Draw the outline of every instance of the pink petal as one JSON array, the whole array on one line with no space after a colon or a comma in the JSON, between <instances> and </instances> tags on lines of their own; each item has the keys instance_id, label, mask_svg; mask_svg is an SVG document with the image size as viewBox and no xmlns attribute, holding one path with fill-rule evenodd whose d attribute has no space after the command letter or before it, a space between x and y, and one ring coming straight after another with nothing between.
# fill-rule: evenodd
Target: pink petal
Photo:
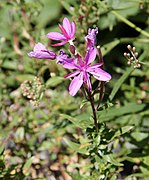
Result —
<instances>
[{"instance_id":1,"label":"pink petal","mask_svg":"<svg viewBox=\"0 0 149 180\"><path fill-rule=\"evenodd\" d=\"M57 46L61 46L67 43L67 41L64 41L59 43L53 44L50 46L56 47Z\"/></svg>"},{"instance_id":2,"label":"pink petal","mask_svg":"<svg viewBox=\"0 0 149 180\"><path fill-rule=\"evenodd\" d=\"M46 35L46 36L51 39L54 40L66 40L66 37L60 33L56 32L51 32Z\"/></svg>"},{"instance_id":3,"label":"pink petal","mask_svg":"<svg viewBox=\"0 0 149 180\"><path fill-rule=\"evenodd\" d=\"M84 77L88 87L90 91L92 91L92 87L91 82L89 77L90 77L88 73L85 73L85 77Z\"/></svg>"},{"instance_id":4,"label":"pink petal","mask_svg":"<svg viewBox=\"0 0 149 180\"><path fill-rule=\"evenodd\" d=\"M71 78L79 74L81 72L77 70L65 76L65 78Z\"/></svg>"},{"instance_id":5,"label":"pink petal","mask_svg":"<svg viewBox=\"0 0 149 180\"><path fill-rule=\"evenodd\" d=\"M111 75L103 70L99 68L94 69L96 70L91 70L90 73L97 79L101 81L109 81L111 79Z\"/></svg>"},{"instance_id":6,"label":"pink petal","mask_svg":"<svg viewBox=\"0 0 149 180\"><path fill-rule=\"evenodd\" d=\"M103 65L102 63L98 63L91 65L87 67L87 72L91 72L90 71Z\"/></svg>"},{"instance_id":7,"label":"pink petal","mask_svg":"<svg viewBox=\"0 0 149 180\"><path fill-rule=\"evenodd\" d=\"M95 60L96 56L96 48L93 48L89 49L89 50L86 55L84 61L87 63L85 64L89 64Z\"/></svg>"},{"instance_id":8,"label":"pink petal","mask_svg":"<svg viewBox=\"0 0 149 180\"><path fill-rule=\"evenodd\" d=\"M69 92L71 96L74 96L78 91L81 87L83 83L83 74L81 73L71 81L69 88Z\"/></svg>"},{"instance_id":9,"label":"pink petal","mask_svg":"<svg viewBox=\"0 0 149 180\"><path fill-rule=\"evenodd\" d=\"M76 64L75 65L75 61L74 63L65 62L63 65L64 68L69 69L77 69L78 68Z\"/></svg>"},{"instance_id":10,"label":"pink petal","mask_svg":"<svg viewBox=\"0 0 149 180\"><path fill-rule=\"evenodd\" d=\"M34 53L36 51L46 50L46 48L43 44L39 42L40 43L37 43L34 47L34 51L33 49Z\"/></svg>"},{"instance_id":11,"label":"pink petal","mask_svg":"<svg viewBox=\"0 0 149 180\"><path fill-rule=\"evenodd\" d=\"M78 56L78 61L81 67L82 66L84 65L84 63L82 60L82 58L79 54Z\"/></svg>"},{"instance_id":12,"label":"pink petal","mask_svg":"<svg viewBox=\"0 0 149 180\"><path fill-rule=\"evenodd\" d=\"M74 21L72 21L71 26L71 38L75 38L74 37L76 30L76 25Z\"/></svg>"},{"instance_id":13,"label":"pink petal","mask_svg":"<svg viewBox=\"0 0 149 180\"><path fill-rule=\"evenodd\" d=\"M71 25L69 20L67 20L69 19L65 17L63 20L63 26L69 36L70 38L71 36Z\"/></svg>"},{"instance_id":14,"label":"pink petal","mask_svg":"<svg viewBox=\"0 0 149 180\"><path fill-rule=\"evenodd\" d=\"M70 38L63 26L59 24L59 27L62 33L66 38L67 39L69 40Z\"/></svg>"}]
</instances>

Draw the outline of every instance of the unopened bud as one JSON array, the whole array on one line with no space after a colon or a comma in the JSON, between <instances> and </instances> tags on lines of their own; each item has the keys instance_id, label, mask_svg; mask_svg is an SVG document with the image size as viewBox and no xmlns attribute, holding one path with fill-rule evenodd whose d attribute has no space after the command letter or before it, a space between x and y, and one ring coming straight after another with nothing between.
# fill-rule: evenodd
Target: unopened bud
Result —
<instances>
[{"instance_id":1,"label":"unopened bud","mask_svg":"<svg viewBox=\"0 0 149 180\"><path fill-rule=\"evenodd\" d=\"M140 68L141 66L141 64L138 64L137 67Z\"/></svg>"},{"instance_id":2,"label":"unopened bud","mask_svg":"<svg viewBox=\"0 0 149 180\"><path fill-rule=\"evenodd\" d=\"M127 53L127 57L130 58L130 53Z\"/></svg>"},{"instance_id":3,"label":"unopened bud","mask_svg":"<svg viewBox=\"0 0 149 180\"><path fill-rule=\"evenodd\" d=\"M75 47L72 45L71 44L69 48L71 53L74 54L75 54Z\"/></svg>"},{"instance_id":4,"label":"unopened bud","mask_svg":"<svg viewBox=\"0 0 149 180\"><path fill-rule=\"evenodd\" d=\"M138 57L138 52L136 52L134 53L135 57Z\"/></svg>"},{"instance_id":5,"label":"unopened bud","mask_svg":"<svg viewBox=\"0 0 149 180\"><path fill-rule=\"evenodd\" d=\"M132 50L132 49L131 45L129 45L126 47L130 50Z\"/></svg>"},{"instance_id":6,"label":"unopened bud","mask_svg":"<svg viewBox=\"0 0 149 180\"><path fill-rule=\"evenodd\" d=\"M138 68L136 67L138 66L134 65L134 69Z\"/></svg>"},{"instance_id":7,"label":"unopened bud","mask_svg":"<svg viewBox=\"0 0 149 180\"><path fill-rule=\"evenodd\" d=\"M134 47L132 48L133 52L136 52L136 47Z\"/></svg>"},{"instance_id":8,"label":"unopened bud","mask_svg":"<svg viewBox=\"0 0 149 180\"><path fill-rule=\"evenodd\" d=\"M124 56L127 56L127 53L125 51Z\"/></svg>"},{"instance_id":9,"label":"unopened bud","mask_svg":"<svg viewBox=\"0 0 149 180\"><path fill-rule=\"evenodd\" d=\"M130 61L134 61L134 57L132 57L131 56Z\"/></svg>"}]
</instances>

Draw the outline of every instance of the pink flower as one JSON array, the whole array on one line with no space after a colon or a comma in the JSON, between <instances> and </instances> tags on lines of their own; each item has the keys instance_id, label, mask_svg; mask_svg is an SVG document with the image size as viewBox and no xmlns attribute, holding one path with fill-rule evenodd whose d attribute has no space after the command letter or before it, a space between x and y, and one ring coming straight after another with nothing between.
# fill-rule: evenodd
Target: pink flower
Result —
<instances>
[{"instance_id":1,"label":"pink flower","mask_svg":"<svg viewBox=\"0 0 149 180\"><path fill-rule=\"evenodd\" d=\"M64 77L69 78L73 78L73 79L70 84L69 88L69 92L71 96L74 96L76 94L83 84L87 84L88 87L90 91L92 91L92 87L90 79L90 75L92 75L97 79L101 81L108 81L111 79L111 75L100 68L99 67L103 64L99 64L99 63L91 65L91 63L95 60L96 56L96 50L95 48L91 48L86 54L83 62L82 58L79 56L78 55L78 60L66 57L64 53L64 57L61 53L61 57L59 56L58 55L59 61L63 66L64 68L71 69L75 69L75 71Z\"/></svg>"},{"instance_id":2,"label":"pink flower","mask_svg":"<svg viewBox=\"0 0 149 180\"><path fill-rule=\"evenodd\" d=\"M98 28L92 29L89 28L88 30L88 34L85 38L85 39L87 43L87 50L88 50L93 47L95 46L96 42L96 36L98 33Z\"/></svg>"},{"instance_id":3,"label":"pink flower","mask_svg":"<svg viewBox=\"0 0 149 180\"><path fill-rule=\"evenodd\" d=\"M28 56L32 57L33 58L45 59L49 59L54 60L56 57L56 53L46 49L46 48L43 44L39 42L40 43L37 43L34 47L33 52L32 50L29 54L28 52Z\"/></svg>"},{"instance_id":4,"label":"pink flower","mask_svg":"<svg viewBox=\"0 0 149 180\"><path fill-rule=\"evenodd\" d=\"M73 23L73 20L71 24L70 22L66 17L63 19L63 23L61 26L59 23L59 27L61 31L61 33L55 32L51 32L47 34L47 37L53 40L59 41L63 41L62 42L55 44L51 45L54 46L61 46L67 43L67 42L71 42L74 38L76 29L76 26L74 22Z\"/></svg>"}]
</instances>

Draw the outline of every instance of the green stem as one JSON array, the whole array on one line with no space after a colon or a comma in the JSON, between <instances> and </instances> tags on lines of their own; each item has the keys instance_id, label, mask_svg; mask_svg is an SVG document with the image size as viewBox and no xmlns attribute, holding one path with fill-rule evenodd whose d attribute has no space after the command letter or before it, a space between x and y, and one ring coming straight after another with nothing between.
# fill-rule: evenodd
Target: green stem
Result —
<instances>
[{"instance_id":1,"label":"green stem","mask_svg":"<svg viewBox=\"0 0 149 180\"><path fill-rule=\"evenodd\" d=\"M133 28L141 34L149 38L149 33L145 31L138 27L130 21L122 16L114 10L111 10L110 12L115 15L118 19L122 21L129 26ZM109 7L106 5L101 1L99 1L100 4L104 9L109 10Z\"/></svg>"},{"instance_id":2,"label":"green stem","mask_svg":"<svg viewBox=\"0 0 149 180\"><path fill-rule=\"evenodd\" d=\"M139 60L139 63L148 67L149 67L149 64L148 63L140 62Z\"/></svg>"},{"instance_id":3,"label":"green stem","mask_svg":"<svg viewBox=\"0 0 149 180\"><path fill-rule=\"evenodd\" d=\"M119 19L129 26L133 28L140 33L145 36L149 38L149 33L148 33L140 28L138 27L130 21L122 16L115 11L113 10L110 12L112 13Z\"/></svg>"}]
</instances>

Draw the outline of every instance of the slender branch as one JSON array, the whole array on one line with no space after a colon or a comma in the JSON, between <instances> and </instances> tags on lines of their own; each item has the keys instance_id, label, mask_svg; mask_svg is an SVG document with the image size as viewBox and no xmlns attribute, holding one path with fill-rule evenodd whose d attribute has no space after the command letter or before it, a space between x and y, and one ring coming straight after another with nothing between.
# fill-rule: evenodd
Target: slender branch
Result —
<instances>
[{"instance_id":1,"label":"slender branch","mask_svg":"<svg viewBox=\"0 0 149 180\"><path fill-rule=\"evenodd\" d=\"M143 30L139 27L138 27L130 21L122 16L118 13L116 11L112 10L111 13L112 13L119 19L132 28L133 28L137 31L143 35L147 37L149 37L149 33Z\"/></svg>"},{"instance_id":2,"label":"slender branch","mask_svg":"<svg viewBox=\"0 0 149 180\"><path fill-rule=\"evenodd\" d=\"M98 131L98 123L96 114L96 110L94 105L94 101L90 91L86 88L85 89L87 93L88 97L88 98L90 102L93 114L94 123L97 133Z\"/></svg>"},{"instance_id":3,"label":"slender branch","mask_svg":"<svg viewBox=\"0 0 149 180\"><path fill-rule=\"evenodd\" d=\"M109 11L116 16L118 20L119 19L120 20L129 26L137 31L141 34L147 37L149 37L149 33L143 30L139 27L138 27L133 23L127 19L125 18L117 12L114 10ZM99 1L100 4L104 9L109 10L110 10L108 6L101 1Z\"/></svg>"}]
</instances>

